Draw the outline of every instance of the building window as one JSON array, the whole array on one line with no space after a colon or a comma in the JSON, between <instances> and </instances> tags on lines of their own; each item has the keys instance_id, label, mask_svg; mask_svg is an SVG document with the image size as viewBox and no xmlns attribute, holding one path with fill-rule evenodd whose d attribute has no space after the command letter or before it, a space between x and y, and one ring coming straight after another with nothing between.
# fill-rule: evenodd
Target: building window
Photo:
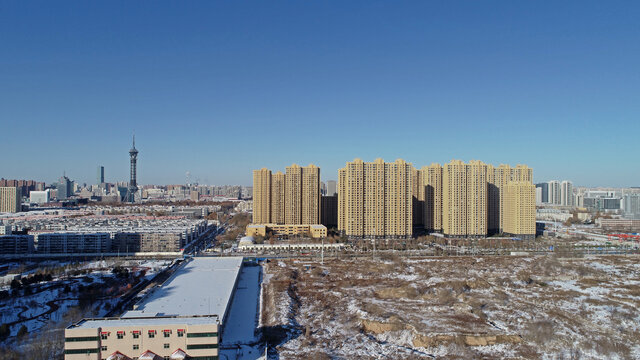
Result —
<instances>
[{"instance_id":1,"label":"building window","mask_svg":"<svg viewBox=\"0 0 640 360\"><path fill-rule=\"evenodd\" d=\"M169 349L170 348L170 344L168 343L164 343L164 349Z\"/></svg>"},{"instance_id":2,"label":"building window","mask_svg":"<svg viewBox=\"0 0 640 360\"><path fill-rule=\"evenodd\" d=\"M108 336L108 334L104 333L102 334L101 335L101 339L103 340L107 340Z\"/></svg>"},{"instance_id":3,"label":"building window","mask_svg":"<svg viewBox=\"0 0 640 360\"><path fill-rule=\"evenodd\" d=\"M101 351L107 351L107 346L101 346Z\"/></svg>"},{"instance_id":4,"label":"building window","mask_svg":"<svg viewBox=\"0 0 640 360\"><path fill-rule=\"evenodd\" d=\"M135 339L139 338L139 333L134 332L133 334L132 334L134 339Z\"/></svg>"},{"instance_id":5,"label":"building window","mask_svg":"<svg viewBox=\"0 0 640 360\"><path fill-rule=\"evenodd\" d=\"M123 339L124 335L123 333L118 333L117 335L117 339Z\"/></svg>"},{"instance_id":6,"label":"building window","mask_svg":"<svg viewBox=\"0 0 640 360\"><path fill-rule=\"evenodd\" d=\"M133 346L133 350L139 350L139 345L138 344L134 344Z\"/></svg>"},{"instance_id":7,"label":"building window","mask_svg":"<svg viewBox=\"0 0 640 360\"><path fill-rule=\"evenodd\" d=\"M184 330L178 330L177 335L179 337L183 337L184 335Z\"/></svg>"},{"instance_id":8,"label":"building window","mask_svg":"<svg viewBox=\"0 0 640 360\"><path fill-rule=\"evenodd\" d=\"M165 331L164 333L164 337L166 338L170 337L170 332Z\"/></svg>"}]
</instances>

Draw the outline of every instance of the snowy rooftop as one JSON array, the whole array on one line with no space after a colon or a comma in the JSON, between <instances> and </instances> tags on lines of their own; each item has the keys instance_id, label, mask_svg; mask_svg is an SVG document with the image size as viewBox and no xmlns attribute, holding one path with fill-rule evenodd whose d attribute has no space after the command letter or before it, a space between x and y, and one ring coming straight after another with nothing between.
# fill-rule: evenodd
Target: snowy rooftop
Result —
<instances>
[{"instance_id":1,"label":"snowy rooftop","mask_svg":"<svg viewBox=\"0 0 640 360\"><path fill-rule=\"evenodd\" d=\"M128 311L119 318L82 320L76 327L92 328L110 326L116 326L166 324L192 324L211 323L213 317L216 322L225 318L225 313L231 300L243 261L243 257L196 257L174 273L162 286L147 294L138 305L137 310Z\"/></svg>"},{"instance_id":2,"label":"snowy rooftop","mask_svg":"<svg viewBox=\"0 0 640 360\"><path fill-rule=\"evenodd\" d=\"M149 293L138 305L137 310L125 313L122 317L165 316L183 316L215 314L223 318L229 302L233 293L235 285L242 263L242 257L196 257L173 274L171 278L160 287Z\"/></svg>"},{"instance_id":3,"label":"snowy rooftop","mask_svg":"<svg viewBox=\"0 0 640 360\"><path fill-rule=\"evenodd\" d=\"M207 316L203 317L162 317L140 318L115 318L93 319L86 319L69 328L102 328L118 326L147 326L170 325L199 325L216 323L220 320L218 316Z\"/></svg>"}]
</instances>

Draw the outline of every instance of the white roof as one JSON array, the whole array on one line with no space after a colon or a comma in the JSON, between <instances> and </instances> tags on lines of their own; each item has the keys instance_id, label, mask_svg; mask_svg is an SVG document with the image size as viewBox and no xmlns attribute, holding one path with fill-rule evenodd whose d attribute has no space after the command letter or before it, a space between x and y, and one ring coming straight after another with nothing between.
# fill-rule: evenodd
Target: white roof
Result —
<instances>
[{"instance_id":1,"label":"white roof","mask_svg":"<svg viewBox=\"0 0 640 360\"><path fill-rule=\"evenodd\" d=\"M93 328L122 327L134 326L145 327L167 325L205 325L218 323L220 317L216 316L210 316L206 317L169 317L135 318L116 318L90 319L84 320L75 325L73 325L69 328Z\"/></svg>"},{"instance_id":2,"label":"white roof","mask_svg":"<svg viewBox=\"0 0 640 360\"><path fill-rule=\"evenodd\" d=\"M233 293L236 281L243 261L243 257L196 257L173 274L171 278L160 287L145 297L138 305L137 310L125 313L122 317L126 318L146 316L181 316L204 315L218 315L222 320Z\"/></svg>"}]
</instances>

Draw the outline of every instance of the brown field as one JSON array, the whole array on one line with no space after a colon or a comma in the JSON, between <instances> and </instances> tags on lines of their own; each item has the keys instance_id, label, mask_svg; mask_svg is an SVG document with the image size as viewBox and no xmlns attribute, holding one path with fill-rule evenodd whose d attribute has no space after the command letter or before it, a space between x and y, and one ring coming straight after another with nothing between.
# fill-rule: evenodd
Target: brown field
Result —
<instances>
[{"instance_id":1,"label":"brown field","mask_svg":"<svg viewBox=\"0 0 640 360\"><path fill-rule=\"evenodd\" d=\"M474 257L407 259L391 256L384 256L378 259L330 260L323 265L313 262L273 261L264 265L263 304L261 324L273 354L277 353L280 359L358 359L471 358L629 359L640 357L640 259L636 256L606 256L576 259L561 259L551 256L529 257Z\"/></svg>"}]
</instances>

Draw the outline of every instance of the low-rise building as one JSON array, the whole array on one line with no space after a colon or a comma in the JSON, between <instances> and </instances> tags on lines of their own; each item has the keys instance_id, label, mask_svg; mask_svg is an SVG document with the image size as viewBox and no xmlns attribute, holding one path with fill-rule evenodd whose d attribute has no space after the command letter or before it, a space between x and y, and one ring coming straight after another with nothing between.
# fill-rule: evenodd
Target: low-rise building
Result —
<instances>
[{"instance_id":1,"label":"low-rise building","mask_svg":"<svg viewBox=\"0 0 640 360\"><path fill-rule=\"evenodd\" d=\"M65 329L65 360L101 360L120 354L130 359L181 359L218 360L219 344L224 334L224 328L236 288L243 261L240 257L210 258L203 257L193 259L173 274L171 278L160 287L149 293L130 311L117 318L85 319Z\"/></svg>"},{"instance_id":2,"label":"low-rise building","mask_svg":"<svg viewBox=\"0 0 640 360\"><path fill-rule=\"evenodd\" d=\"M34 249L34 237L31 235L0 235L0 254L5 255L9 255L26 254L33 253Z\"/></svg>"},{"instance_id":3,"label":"low-rise building","mask_svg":"<svg viewBox=\"0 0 640 360\"><path fill-rule=\"evenodd\" d=\"M272 231L274 235L287 236L294 236L299 235L304 236L308 236L312 238L323 238L327 236L327 226L314 224L315 225L283 224L249 224L246 229L246 236L266 236L268 232Z\"/></svg>"},{"instance_id":4,"label":"low-rise building","mask_svg":"<svg viewBox=\"0 0 640 360\"><path fill-rule=\"evenodd\" d=\"M105 253L111 251L111 239L108 233L88 233L66 232L61 232L57 233L42 233L37 235L37 251L42 254L85 253Z\"/></svg>"},{"instance_id":5,"label":"low-rise building","mask_svg":"<svg viewBox=\"0 0 640 360\"><path fill-rule=\"evenodd\" d=\"M610 219L598 218L596 221L598 222L603 230L628 231L640 231L640 219Z\"/></svg>"}]
</instances>

